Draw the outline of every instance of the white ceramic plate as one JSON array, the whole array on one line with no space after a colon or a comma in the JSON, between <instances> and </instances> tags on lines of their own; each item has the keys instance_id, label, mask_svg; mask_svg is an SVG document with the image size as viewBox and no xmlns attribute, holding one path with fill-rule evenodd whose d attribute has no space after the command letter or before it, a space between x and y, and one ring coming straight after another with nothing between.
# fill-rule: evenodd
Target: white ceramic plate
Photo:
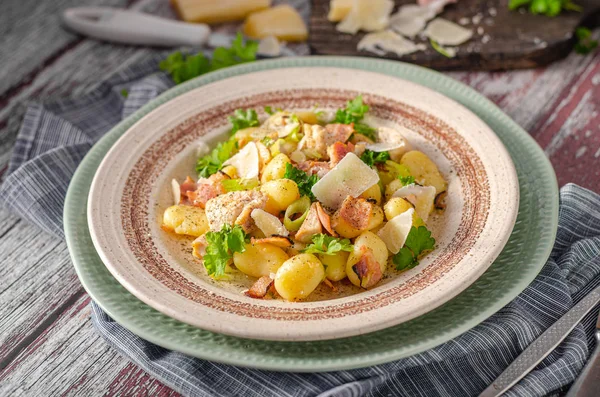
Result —
<instances>
[{"instance_id":1,"label":"white ceramic plate","mask_svg":"<svg viewBox=\"0 0 600 397\"><path fill-rule=\"evenodd\" d=\"M234 77L197 88L168 102L141 119L117 142L104 159L93 181L89 197L88 218L93 242L104 263L117 280L142 301L173 318L207 330L246 338L296 341L340 338L370 332L407 321L437 307L460 293L483 273L502 250L514 225L518 206L518 181L510 156L494 133L470 111L442 95L416 84L376 73L335 68L309 67L271 70ZM388 277L371 290L358 293L345 292L338 296L322 291L315 294L319 301L292 303L275 300L255 300L240 294L243 278L233 283L211 280L191 255L190 240L175 237L159 229L162 212L171 204L170 179L192 175L199 141L213 144L225 137L229 128L227 116L239 107L261 109L266 105L288 109L339 108L359 93L371 107L371 122L389 126L402 125L415 132L408 137L412 145L428 154L438 165L449 183L447 211L433 221L432 229L438 245L415 269L399 274L389 269Z\"/></svg>"}]
</instances>

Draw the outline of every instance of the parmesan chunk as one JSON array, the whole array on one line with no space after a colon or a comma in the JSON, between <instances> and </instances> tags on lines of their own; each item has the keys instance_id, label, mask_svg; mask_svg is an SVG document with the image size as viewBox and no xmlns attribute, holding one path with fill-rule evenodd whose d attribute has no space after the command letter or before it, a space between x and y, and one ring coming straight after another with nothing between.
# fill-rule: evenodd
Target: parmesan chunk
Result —
<instances>
[{"instance_id":1,"label":"parmesan chunk","mask_svg":"<svg viewBox=\"0 0 600 397\"><path fill-rule=\"evenodd\" d=\"M274 235L286 236L290 235L288 231L277 217L261 209L257 208L252 210L251 216L254 221L256 226L264 233L267 238Z\"/></svg>"},{"instance_id":2,"label":"parmesan chunk","mask_svg":"<svg viewBox=\"0 0 600 397\"><path fill-rule=\"evenodd\" d=\"M412 227L414 209L411 208L401 214L394 217L379 230L377 234L384 242L391 253L397 254L404 245L407 237Z\"/></svg>"},{"instance_id":3,"label":"parmesan chunk","mask_svg":"<svg viewBox=\"0 0 600 397\"><path fill-rule=\"evenodd\" d=\"M275 57L279 56L281 53L281 45L277 38L273 36L268 36L260 40L257 53L264 56Z\"/></svg>"},{"instance_id":4,"label":"parmesan chunk","mask_svg":"<svg viewBox=\"0 0 600 397\"><path fill-rule=\"evenodd\" d=\"M242 20L252 12L267 8L271 6L271 0L170 0L178 15L185 21L190 22L219 23L224 22Z\"/></svg>"},{"instance_id":5,"label":"parmesan chunk","mask_svg":"<svg viewBox=\"0 0 600 397\"><path fill-rule=\"evenodd\" d=\"M249 179L258 178L259 173L260 161L258 149L254 142L250 142L239 151L239 152L223 163L225 165L230 165L236 168L237 174L241 179Z\"/></svg>"},{"instance_id":6,"label":"parmesan chunk","mask_svg":"<svg viewBox=\"0 0 600 397\"><path fill-rule=\"evenodd\" d=\"M404 38L391 30L386 30L380 32L372 33L365 35L362 40L358 44L357 49L371 52L381 56L385 55L388 52L392 52L400 56L418 51L423 51L426 47L422 44L416 44Z\"/></svg>"},{"instance_id":7,"label":"parmesan chunk","mask_svg":"<svg viewBox=\"0 0 600 397\"><path fill-rule=\"evenodd\" d=\"M379 182L379 176L377 172L368 166L353 153L348 153L338 164L312 187L312 192L319 201L327 207L337 210L347 196L358 197L365 191Z\"/></svg>"},{"instance_id":8,"label":"parmesan chunk","mask_svg":"<svg viewBox=\"0 0 600 397\"><path fill-rule=\"evenodd\" d=\"M441 45L449 45L454 46L462 44L467 41L472 37L473 33L472 31L450 21L441 18L437 18L430 22L424 32L427 37Z\"/></svg>"},{"instance_id":9,"label":"parmesan chunk","mask_svg":"<svg viewBox=\"0 0 600 397\"><path fill-rule=\"evenodd\" d=\"M354 0L331 0L330 5L330 9L328 15L328 20L332 22L336 22L340 21L346 17L351 10L354 2Z\"/></svg>"},{"instance_id":10,"label":"parmesan chunk","mask_svg":"<svg viewBox=\"0 0 600 397\"><path fill-rule=\"evenodd\" d=\"M384 29L388 26L390 14L394 6L394 2L390 0L354 0L350 11L342 21L336 27L337 30L344 33L355 34L360 30L369 31L378 31Z\"/></svg>"},{"instance_id":11,"label":"parmesan chunk","mask_svg":"<svg viewBox=\"0 0 600 397\"><path fill-rule=\"evenodd\" d=\"M292 42L297 41L305 41L308 36L308 31L304 21L295 8L288 5L281 5L272 8L254 13L248 16L243 27L243 33L252 38L257 39L261 39L269 36L273 36L280 40Z\"/></svg>"},{"instance_id":12,"label":"parmesan chunk","mask_svg":"<svg viewBox=\"0 0 600 397\"><path fill-rule=\"evenodd\" d=\"M173 196L174 205L176 205L180 204L181 196L181 189L180 185L176 179L172 179L171 183Z\"/></svg>"},{"instance_id":13,"label":"parmesan chunk","mask_svg":"<svg viewBox=\"0 0 600 397\"><path fill-rule=\"evenodd\" d=\"M411 184L398 189L391 197L397 197L404 198L413 204L418 216L425 222L427 222L429 215L433 210L436 193L436 188L432 186L420 186L415 184Z\"/></svg>"}]
</instances>

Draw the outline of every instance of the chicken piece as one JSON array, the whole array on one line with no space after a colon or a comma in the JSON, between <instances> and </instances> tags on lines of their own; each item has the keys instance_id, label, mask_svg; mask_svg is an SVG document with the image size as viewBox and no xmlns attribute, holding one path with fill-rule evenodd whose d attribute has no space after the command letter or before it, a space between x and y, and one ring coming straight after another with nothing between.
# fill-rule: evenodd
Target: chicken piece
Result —
<instances>
[{"instance_id":1,"label":"chicken piece","mask_svg":"<svg viewBox=\"0 0 600 397\"><path fill-rule=\"evenodd\" d=\"M354 152L354 144L351 143L345 144L339 141L338 141L328 147L327 151L330 159L330 163L332 168L336 165L343 159L345 155L349 153Z\"/></svg>"},{"instance_id":2,"label":"chicken piece","mask_svg":"<svg viewBox=\"0 0 600 397\"><path fill-rule=\"evenodd\" d=\"M274 281L268 276L263 276L259 278L245 294L250 297L260 299L265 297Z\"/></svg>"},{"instance_id":3,"label":"chicken piece","mask_svg":"<svg viewBox=\"0 0 600 397\"><path fill-rule=\"evenodd\" d=\"M360 281L360 286L366 289L372 287L380 281L383 275L382 273L380 264L376 260L372 250L364 246L361 249L361 256L357 263L352 266L352 268Z\"/></svg>"},{"instance_id":4,"label":"chicken piece","mask_svg":"<svg viewBox=\"0 0 600 397\"><path fill-rule=\"evenodd\" d=\"M235 191L223 194L209 200L206 204L206 213L211 231L220 231L224 224L235 225L240 225L247 234L253 229L254 223L251 214L252 210L258 208L263 209L267 201L267 197L263 192L251 190L252 191Z\"/></svg>"},{"instance_id":5,"label":"chicken piece","mask_svg":"<svg viewBox=\"0 0 600 397\"><path fill-rule=\"evenodd\" d=\"M320 158L327 158L327 145L328 147L326 136L327 136L327 132L325 128L319 125L314 125L304 124L303 128L304 136L300 141L298 145L298 150L304 150L308 149L312 152L319 155Z\"/></svg>"},{"instance_id":6,"label":"chicken piece","mask_svg":"<svg viewBox=\"0 0 600 397\"><path fill-rule=\"evenodd\" d=\"M312 161L304 161L297 164L297 168L311 175L316 175L320 178L324 177L331 169L331 165L329 162L321 161Z\"/></svg>"},{"instance_id":7,"label":"chicken piece","mask_svg":"<svg viewBox=\"0 0 600 397\"><path fill-rule=\"evenodd\" d=\"M312 237L316 234L322 233L322 225L318 215L317 203L313 203L310 208L308 213L304 221L295 236L295 239L299 241L304 243L308 243L312 241Z\"/></svg>"},{"instance_id":8,"label":"chicken piece","mask_svg":"<svg viewBox=\"0 0 600 397\"><path fill-rule=\"evenodd\" d=\"M328 146L336 142L341 142L343 143L347 142L350 137L354 132L354 128L352 124L328 124L325 126L326 132L327 130L326 141Z\"/></svg>"},{"instance_id":9,"label":"chicken piece","mask_svg":"<svg viewBox=\"0 0 600 397\"><path fill-rule=\"evenodd\" d=\"M328 213L325 211L320 202L316 202L317 214L320 221L325 230L331 234L332 236L337 237L337 233L334 230L331 223L331 219Z\"/></svg>"}]
</instances>

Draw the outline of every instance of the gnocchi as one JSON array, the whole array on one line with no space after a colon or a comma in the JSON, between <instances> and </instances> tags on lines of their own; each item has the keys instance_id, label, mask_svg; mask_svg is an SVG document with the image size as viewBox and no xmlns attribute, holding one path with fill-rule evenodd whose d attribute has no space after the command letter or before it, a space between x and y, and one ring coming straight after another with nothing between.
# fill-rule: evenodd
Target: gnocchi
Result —
<instances>
[{"instance_id":1,"label":"gnocchi","mask_svg":"<svg viewBox=\"0 0 600 397\"><path fill-rule=\"evenodd\" d=\"M273 298L292 302L307 299L322 283L326 285L319 293L330 290L342 296L375 286L384 278L417 265L421 257L435 248L435 239L427 228L430 216L437 217L443 214L448 185L436 164L423 152L412 149L411 143L404 137L405 127L368 126L372 119L362 117L369 107L359 95L343 109L300 111L281 110L275 102L263 110L238 109L232 118L234 134L210 152L208 145L196 163L197 181L189 177L182 182L174 179L169 188L174 204L162 213L162 227L165 231L195 238L191 244L191 255L214 281L224 281L234 274L254 284L242 293L250 299ZM358 124L338 122L351 119L361 123L363 128L355 129Z\"/></svg>"},{"instance_id":2,"label":"gnocchi","mask_svg":"<svg viewBox=\"0 0 600 397\"><path fill-rule=\"evenodd\" d=\"M292 301L303 299L315 290L325 277L325 273L324 266L315 255L311 254L301 253L286 260L279 268L276 274L274 283L277 293L287 300Z\"/></svg>"}]
</instances>

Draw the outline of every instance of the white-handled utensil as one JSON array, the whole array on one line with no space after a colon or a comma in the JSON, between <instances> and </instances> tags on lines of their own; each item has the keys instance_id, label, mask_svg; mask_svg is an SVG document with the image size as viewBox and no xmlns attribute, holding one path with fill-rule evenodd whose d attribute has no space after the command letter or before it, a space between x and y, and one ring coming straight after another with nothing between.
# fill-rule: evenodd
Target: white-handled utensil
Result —
<instances>
[{"instance_id":1,"label":"white-handled utensil","mask_svg":"<svg viewBox=\"0 0 600 397\"><path fill-rule=\"evenodd\" d=\"M78 7L67 9L63 14L63 20L66 26L73 30L88 36L103 40L128 44L171 47L180 46L192 46L196 47L204 45L207 41L211 32L209 27L204 24L194 24L171 20L137 12L105 7Z\"/></svg>"}]
</instances>

